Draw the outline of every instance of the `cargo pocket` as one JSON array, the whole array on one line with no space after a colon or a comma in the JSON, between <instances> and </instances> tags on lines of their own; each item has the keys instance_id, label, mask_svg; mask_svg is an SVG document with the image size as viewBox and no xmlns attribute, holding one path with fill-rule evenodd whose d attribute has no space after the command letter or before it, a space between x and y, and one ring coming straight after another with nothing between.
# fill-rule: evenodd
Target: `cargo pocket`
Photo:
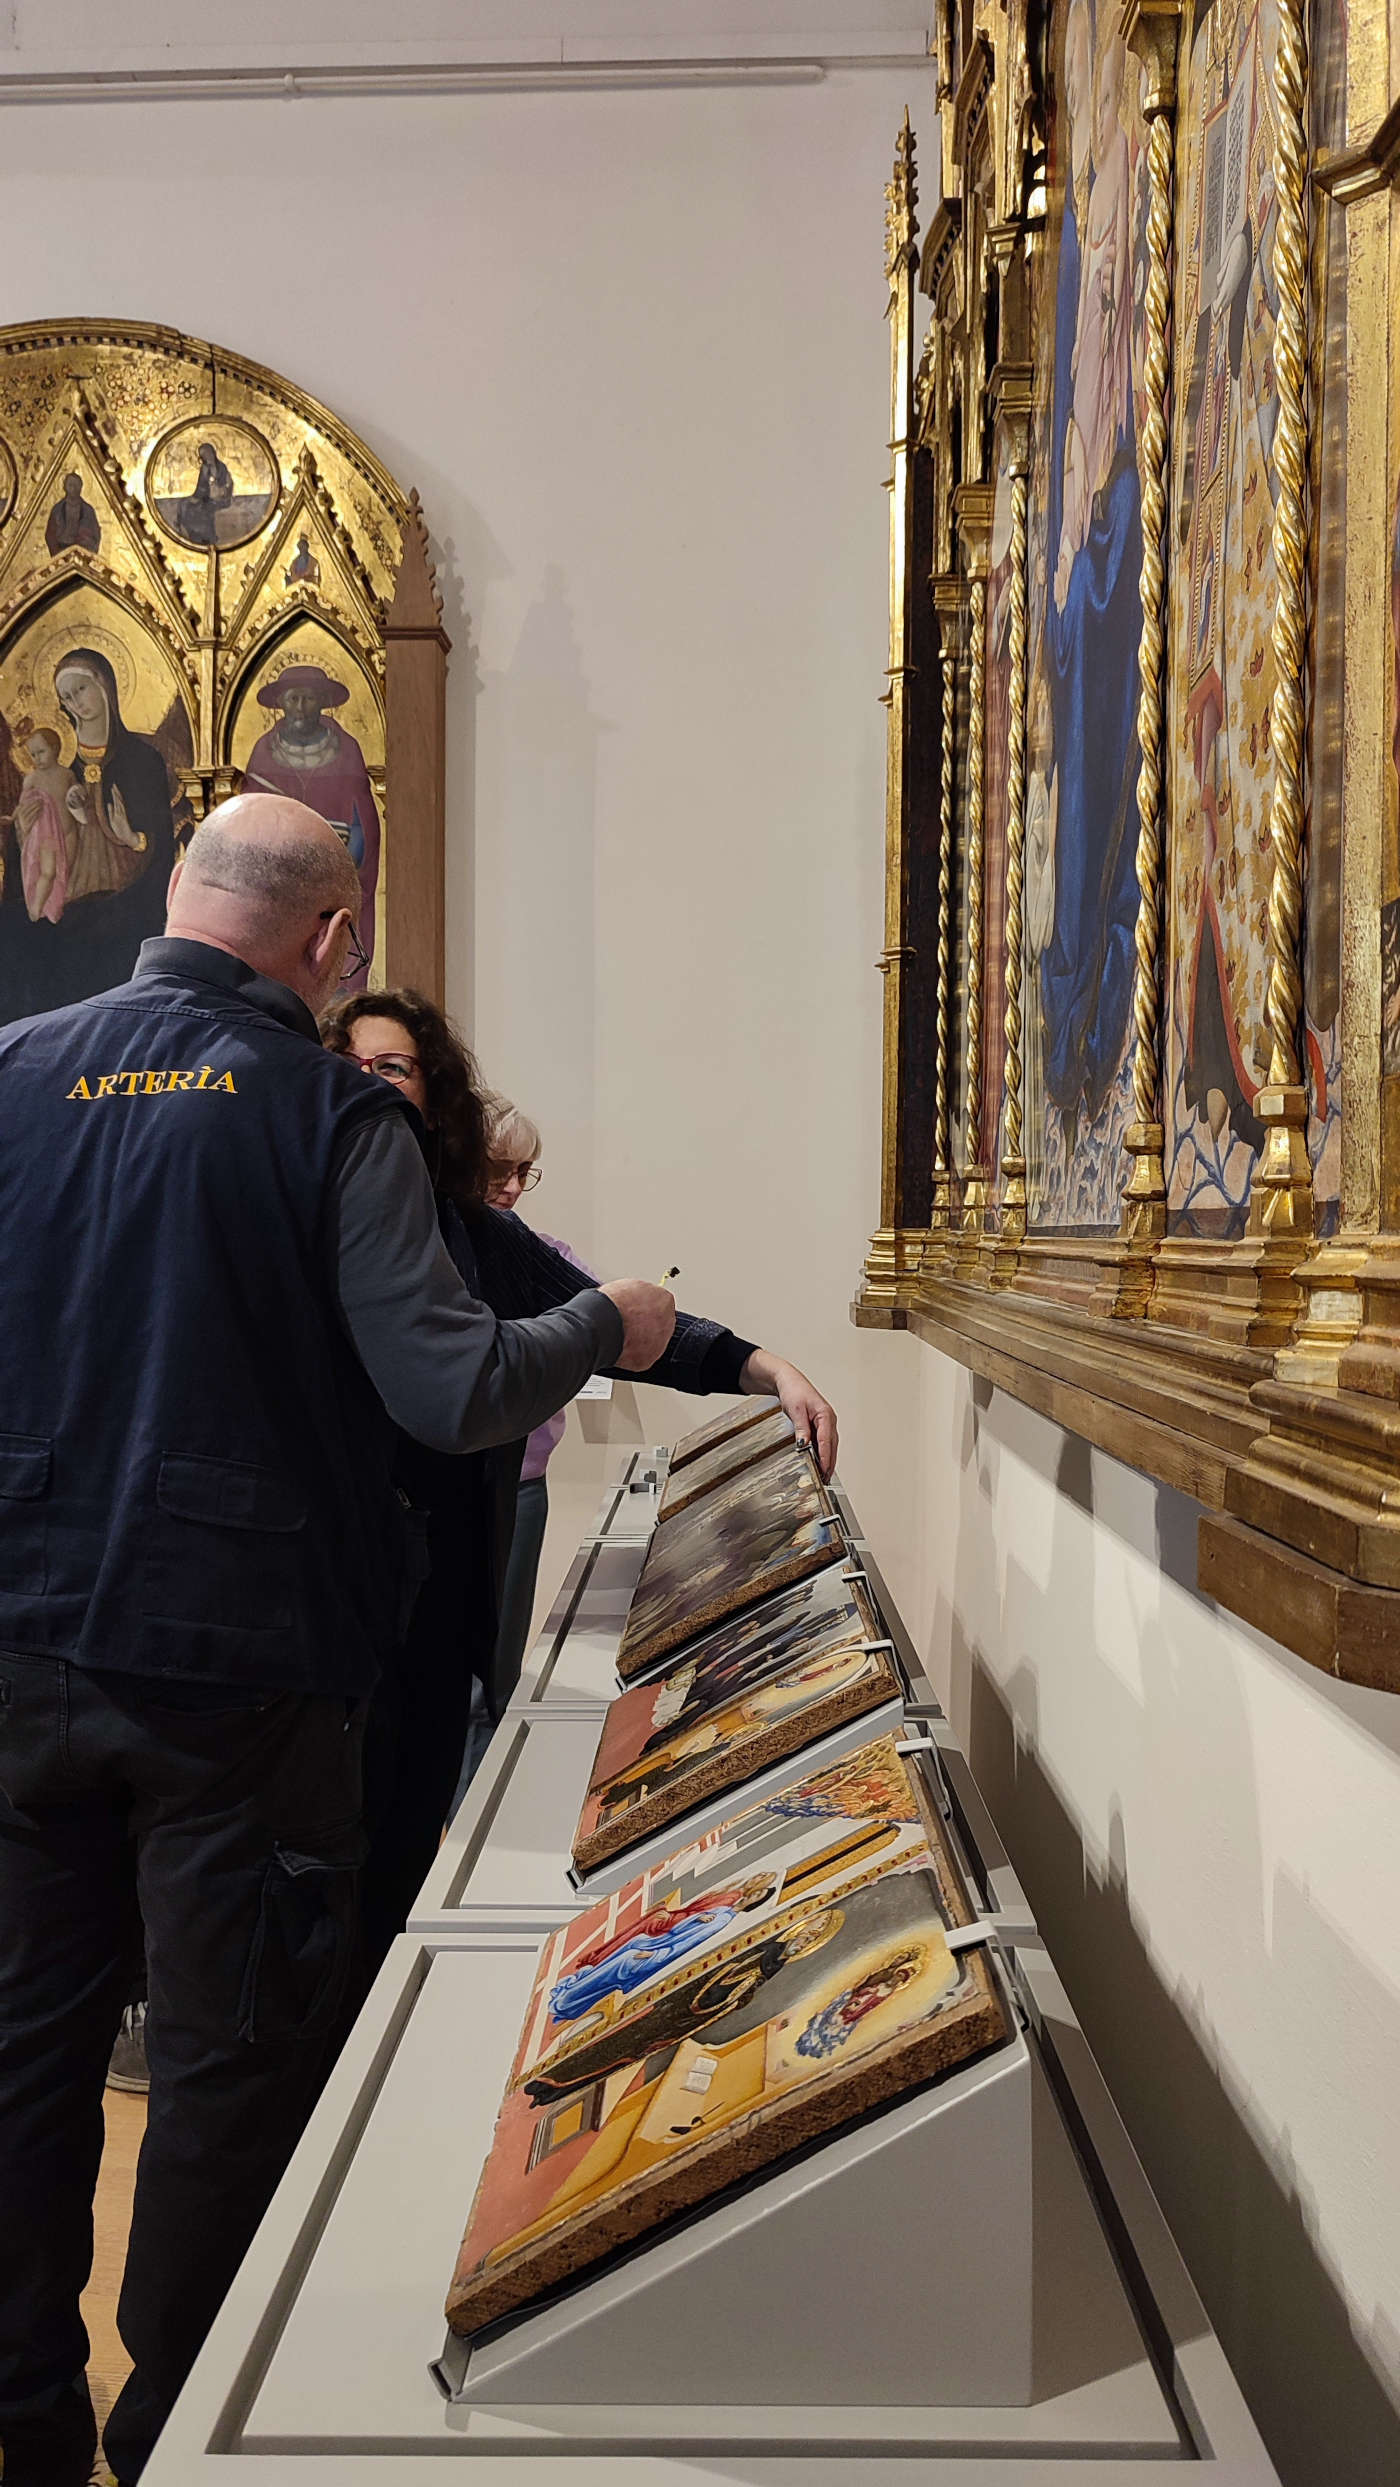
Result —
<instances>
[{"instance_id":1,"label":"cargo pocket","mask_svg":"<svg viewBox=\"0 0 1400 2487\"><path fill-rule=\"evenodd\" d=\"M52 1441L48 1438L0 1432L0 1592L14 1596L43 1594L47 1586L47 1505L52 1469Z\"/></svg>"},{"instance_id":2,"label":"cargo pocket","mask_svg":"<svg viewBox=\"0 0 1400 2487\"><path fill-rule=\"evenodd\" d=\"M306 1504L298 1488L271 1470L194 1454L167 1453L161 1458L156 1487L156 1513L145 1548L142 1611L152 1618L203 1629L284 1630L296 1619L300 1573L299 1536L306 1528Z\"/></svg>"},{"instance_id":3,"label":"cargo pocket","mask_svg":"<svg viewBox=\"0 0 1400 2487\"><path fill-rule=\"evenodd\" d=\"M327 1844L334 1852L311 1854L286 1844L275 1847L265 1869L240 2002L238 2035L247 2044L275 2042L316 2030L330 2023L344 1986L356 1930L356 1878L364 1847L358 1826L341 1841Z\"/></svg>"}]
</instances>

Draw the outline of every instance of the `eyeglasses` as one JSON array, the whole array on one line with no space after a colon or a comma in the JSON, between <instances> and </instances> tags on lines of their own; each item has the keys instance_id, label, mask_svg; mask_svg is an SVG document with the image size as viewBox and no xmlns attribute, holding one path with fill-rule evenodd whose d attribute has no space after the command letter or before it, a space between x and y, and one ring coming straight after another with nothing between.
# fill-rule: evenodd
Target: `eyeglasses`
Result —
<instances>
[{"instance_id":1,"label":"eyeglasses","mask_svg":"<svg viewBox=\"0 0 1400 2487\"><path fill-rule=\"evenodd\" d=\"M523 1193L537 1186L541 1179L543 1169L533 1161L517 1162L489 1160L488 1171L493 1185L503 1186L513 1178L518 1179L520 1189Z\"/></svg>"},{"instance_id":2,"label":"eyeglasses","mask_svg":"<svg viewBox=\"0 0 1400 2487\"><path fill-rule=\"evenodd\" d=\"M419 1057L397 1053L387 1053L369 1057L362 1056L352 1051L347 1051L343 1058L361 1069L400 1084L408 1083L420 1068Z\"/></svg>"},{"instance_id":3,"label":"eyeglasses","mask_svg":"<svg viewBox=\"0 0 1400 2487\"><path fill-rule=\"evenodd\" d=\"M345 960L338 980L342 985L348 982L362 969L367 969L371 962L360 938L356 924L347 914L347 920L349 937ZM332 921L335 915L347 911L333 908L321 911L318 920L324 923Z\"/></svg>"}]
</instances>

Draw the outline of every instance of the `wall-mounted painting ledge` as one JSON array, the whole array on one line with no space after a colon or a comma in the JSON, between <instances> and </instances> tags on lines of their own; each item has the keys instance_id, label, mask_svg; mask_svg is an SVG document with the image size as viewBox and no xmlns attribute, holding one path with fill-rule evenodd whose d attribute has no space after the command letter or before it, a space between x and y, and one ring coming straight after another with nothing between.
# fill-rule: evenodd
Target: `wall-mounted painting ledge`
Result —
<instances>
[{"instance_id":1,"label":"wall-mounted painting ledge","mask_svg":"<svg viewBox=\"0 0 1400 2487\"><path fill-rule=\"evenodd\" d=\"M1258 1350L1227 1348L1144 1321L1123 1321L958 1280L925 1278L907 1286L903 1302L858 1294L851 1316L859 1328L903 1329L1110 1455L1201 1503L1196 1577L1203 1592L1329 1675L1400 1693L1400 1589L1396 1585L1400 1537L1394 1510L1400 1497L1400 1409L1357 1391L1289 1386L1270 1378L1275 1360Z\"/></svg>"}]
</instances>

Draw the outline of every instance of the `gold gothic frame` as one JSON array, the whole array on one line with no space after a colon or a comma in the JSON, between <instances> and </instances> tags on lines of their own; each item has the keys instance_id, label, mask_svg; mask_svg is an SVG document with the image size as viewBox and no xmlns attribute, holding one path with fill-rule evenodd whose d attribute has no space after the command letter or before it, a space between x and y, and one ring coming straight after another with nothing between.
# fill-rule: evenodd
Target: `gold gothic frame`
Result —
<instances>
[{"instance_id":1,"label":"gold gothic frame","mask_svg":"<svg viewBox=\"0 0 1400 2487\"><path fill-rule=\"evenodd\" d=\"M1400 0L942 0L936 16L942 195L920 248L914 143L906 115L886 196L893 439L881 1211L852 1313L862 1326L906 1328L1094 1442L1200 1501L1200 1585L1328 1672L1400 1691L1400 343L1391 314L1400 268Z\"/></svg>"},{"instance_id":2,"label":"gold gothic frame","mask_svg":"<svg viewBox=\"0 0 1400 2487\"><path fill-rule=\"evenodd\" d=\"M446 633L421 509L345 424L298 387L243 357L167 328L116 321L60 321L0 329L0 1014L9 1019L120 980L141 934L158 926L167 859L206 810L245 782L284 782L342 825L366 890L361 925L375 984L408 982L442 1000ZM302 742L283 732L291 686L303 696ZM64 695L92 682L90 727Z\"/></svg>"}]
</instances>

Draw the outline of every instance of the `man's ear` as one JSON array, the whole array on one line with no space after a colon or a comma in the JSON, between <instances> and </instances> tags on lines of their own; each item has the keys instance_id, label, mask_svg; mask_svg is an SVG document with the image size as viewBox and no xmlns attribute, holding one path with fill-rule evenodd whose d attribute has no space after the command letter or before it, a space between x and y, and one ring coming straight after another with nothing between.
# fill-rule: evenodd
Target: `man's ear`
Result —
<instances>
[{"instance_id":1,"label":"man's ear","mask_svg":"<svg viewBox=\"0 0 1400 2487\"><path fill-rule=\"evenodd\" d=\"M334 912L325 923L318 918L304 952L308 965L316 976L323 975L339 937L342 923L350 923L350 911L343 907Z\"/></svg>"},{"instance_id":2,"label":"man's ear","mask_svg":"<svg viewBox=\"0 0 1400 2487\"><path fill-rule=\"evenodd\" d=\"M184 868L184 858L180 857L174 864L167 887L166 898L167 913L172 904L181 880Z\"/></svg>"}]
</instances>

